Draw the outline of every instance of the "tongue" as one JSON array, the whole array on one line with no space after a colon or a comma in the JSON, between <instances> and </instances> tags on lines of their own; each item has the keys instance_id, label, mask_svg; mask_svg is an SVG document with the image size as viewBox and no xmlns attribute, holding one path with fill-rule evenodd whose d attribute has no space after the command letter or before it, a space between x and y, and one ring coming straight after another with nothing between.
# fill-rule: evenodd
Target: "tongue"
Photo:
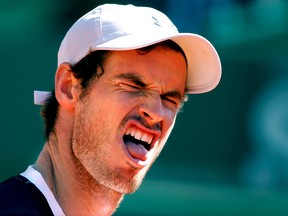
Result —
<instances>
[{"instance_id":1,"label":"tongue","mask_svg":"<svg viewBox=\"0 0 288 216\"><path fill-rule=\"evenodd\" d=\"M126 143L127 147L127 148L129 152L132 157L138 159L142 161L145 161L147 158L147 154L148 152L143 145L139 144L136 144L132 142L128 142Z\"/></svg>"}]
</instances>

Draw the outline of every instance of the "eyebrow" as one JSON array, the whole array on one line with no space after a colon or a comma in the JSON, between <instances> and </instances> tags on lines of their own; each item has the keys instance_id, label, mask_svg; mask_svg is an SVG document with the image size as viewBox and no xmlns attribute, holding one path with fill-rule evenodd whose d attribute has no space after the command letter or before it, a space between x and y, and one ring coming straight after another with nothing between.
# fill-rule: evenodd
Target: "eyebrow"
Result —
<instances>
[{"instance_id":1,"label":"eyebrow","mask_svg":"<svg viewBox=\"0 0 288 216\"><path fill-rule=\"evenodd\" d=\"M121 79L126 79L131 81L132 82L133 82L140 87L143 88L147 87L148 85L144 83L144 82L140 76L134 73L124 73L126 74L121 74L115 77ZM184 97L182 95L179 90L170 90L172 91L168 91L162 94L161 93L161 97L172 97L180 100L181 101L182 101Z\"/></svg>"}]
</instances>

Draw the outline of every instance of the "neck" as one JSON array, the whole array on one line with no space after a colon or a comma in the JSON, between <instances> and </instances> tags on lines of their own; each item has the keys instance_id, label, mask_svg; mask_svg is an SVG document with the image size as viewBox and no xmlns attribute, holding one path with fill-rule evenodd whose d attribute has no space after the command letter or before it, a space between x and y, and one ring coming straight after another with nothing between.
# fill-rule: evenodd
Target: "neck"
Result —
<instances>
[{"instance_id":1,"label":"neck","mask_svg":"<svg viewBox=\"0 0 288 216\"><path fill-rule=\"evenodd\" d=\"M123 194L118 193L118 192L103 186L96 181L83 167L71 152L71 148L65 148L65 145L60 145L59 140L54 136L50 136L50 140L46 142L42 151L34 167L40 172L51 190L62 209L65 215L112 215L120 203L123 198Z\"/></svg>"}]
</instances>

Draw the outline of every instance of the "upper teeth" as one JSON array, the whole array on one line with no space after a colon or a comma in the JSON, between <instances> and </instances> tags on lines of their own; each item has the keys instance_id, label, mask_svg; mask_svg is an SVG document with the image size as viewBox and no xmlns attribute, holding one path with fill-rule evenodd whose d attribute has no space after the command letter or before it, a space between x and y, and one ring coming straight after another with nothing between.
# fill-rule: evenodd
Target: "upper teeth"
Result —
<instances>
[{"instance_id":1,"label":"upper teeth","mask_svg":"<svg viewBox=\"0 0 288 216\"><path fill-rule=\"evenodd\" d=\"M149 133L144 132L134 127L130 127L130 129L129 127L125 134L127 135L131 135L132 136L136 139L140 140L149 144L151 144L151 143L153 139L153 135Z\"/></svg>"}]
</instances>

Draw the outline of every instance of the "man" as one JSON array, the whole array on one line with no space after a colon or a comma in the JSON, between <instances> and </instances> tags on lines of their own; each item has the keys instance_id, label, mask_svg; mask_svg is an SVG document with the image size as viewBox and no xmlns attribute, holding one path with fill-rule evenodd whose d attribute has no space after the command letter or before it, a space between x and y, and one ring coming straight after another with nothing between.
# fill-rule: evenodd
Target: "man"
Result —
<instances>
[{"instance_id":1,"label":"man","mask_svg":"<svg viewBox=\"0 0 288 216\"><path fill-rule=\"evenodd\" d=\"M177 114L185 100L186 94L207 92L216 87L221 77L221 66L217 53L209 42L199 35L178 33L177 29L165 15L151 8L106 4L96 8L79 19L70 29L62 41L58 54L58 66L55 76L55 90L51 93L35 92L35 103L44 105L42 113L46 124L46 142L35 164L29 167L25 172L2 183L0 187L0 215L111 215L119 205L125 194L133 193L140 185L146 173L162 150L174 125Z\"/></svg>"}]
</instances>

